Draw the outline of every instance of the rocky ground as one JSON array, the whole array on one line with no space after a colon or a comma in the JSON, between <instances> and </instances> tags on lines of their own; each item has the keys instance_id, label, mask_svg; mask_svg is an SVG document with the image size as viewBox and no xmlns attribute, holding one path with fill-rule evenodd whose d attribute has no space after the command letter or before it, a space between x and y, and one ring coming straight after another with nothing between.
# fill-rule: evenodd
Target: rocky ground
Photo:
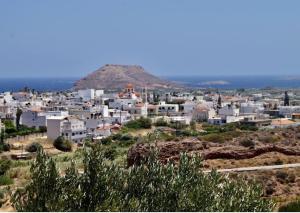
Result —
<instances>
[{"instance_id":1,"label":"rocky ground","mask_svg":"<svg viewBox=\"0 0 300 213\"><path fill-rule=\"evenodd\" d=\"M210 137L186 137L178 141L159 141L149 144L142 143L134 145L128 152L127 161L127 165L139 164L149 153L150 149L155 147L159 150L158 155L162 163L169 161L177 162L181 152L186 152L189 154L196 154L201 156L203 160L203 166L205 170L214 168L216 169L235 168L255 166L276 165L294 163L300 163L300 128L289 128L285 129L277 129L251 132L247 131L238 133L238 136L223 142L217 142L214 138L213 142L205 140ZM265 189L265 196L271 197L281 203L298 198L300 195L300 168L291 168L287 169L279 169L268 171L256 171L228 174L232 176L241 176L244 178L255 181L263 185Z\"/></svg>"}]
</instances>

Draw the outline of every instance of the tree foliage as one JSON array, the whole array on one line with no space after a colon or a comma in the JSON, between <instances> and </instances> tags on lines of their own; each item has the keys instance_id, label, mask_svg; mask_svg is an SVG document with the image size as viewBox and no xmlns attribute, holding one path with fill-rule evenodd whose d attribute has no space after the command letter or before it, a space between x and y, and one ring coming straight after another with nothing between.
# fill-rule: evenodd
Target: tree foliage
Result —
<instances>
[{"instance_id":1,"label":"tree foliage","mask_svg":"<svg viewBox=\"0 0 300 213\"><path fill-rule=\"evenodd\" d=\"M141 118L134 120L132 120L126 123L125 126L126 127L130 129L148 129L152 127L152 123L151 119L142 117Z\"/></svg>"},{"instance_id":2,"label":"tree foliage","mask_svg":"<svg viewBox=\"0 0 300 213\"><path fill-rule=\"evenodd\" d=\"M20 128L20 119L23 112L20 108L17 108L16 115L16 127L18 131Z\"/></svg>"},{"instance_id":3,"label":"tree foliage","mask_svg":"<svg viewBox=\"0 0 300 213\"><path fill-rule=\"evenodd\" d=\"M85 150L83 164L83 172L79 173L76 168L74 163L66 170L65 175L60 175L53 160L46 155L42 150L38 151L37 159L33 163L31 168L32 180L25 188L17 190L13 195L12 202L17 211L271 211L274 206L272 201L262 198L263 191L259 185L253 184L240 179L233 180L214 171L210 173L204 173L201 169L201 161L199 157L182 154L177 165L170 162L165 165L161 164L157 157L157 152L153 151L143 162L141 165L136 165L127 169L122 168L113 164L108 164L102 151L100 146L96 146L90 151Z\"/></svg>"},{"instance_id":4,"label":"tree foliage","mask_svg":"<svg viewBox=\"0 0 300 213\"><path fill-rule=\"evenodd\" d=\"M68 152L72 150L72 144L68 139L67 141L64 137L60 136L58 138L54 140L53 145L56 149L66 152Z\"/></svg>"}]
</instances>

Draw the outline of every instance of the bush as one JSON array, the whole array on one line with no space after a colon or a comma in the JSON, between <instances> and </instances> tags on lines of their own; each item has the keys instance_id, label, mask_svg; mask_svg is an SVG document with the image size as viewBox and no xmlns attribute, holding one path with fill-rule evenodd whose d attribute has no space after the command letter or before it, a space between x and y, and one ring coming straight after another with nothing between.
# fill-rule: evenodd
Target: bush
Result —
<instances>
[{"instance_id":1,"label":"bush","mask_svg":"<svg viewBox=\"0 0 300 213\"><path fill-rule=\"evenodd\" d=\"M0 175L4 175L6 172L7 171L10 169L11 165L12 164L10 160L0 160Z\"/></svg>"},{"instance_id":2,"label":"bush","mask_svg":"<svg viewBox=\"0 0 300 213\"><path fill-rule=\"evenodd\" d=\"M243 124L239 126L239 129L247 131L256 131L259 129L255 126L247 125L245 124Z\"/></svg>"},{"instance_id":3,"label":"bush","mask_svg":"<svg viewBox=\"0 0 300 213\"><path fill-rule=\"evenodd\" d=\"M168 126L168 122L166 121L162 118L158 119L154 124L156 126Z\"/></svg>"},{"instance_id":4,"label":"bush","mask_svg":"<svg viewBox=\"0 0 300 213\"><path fill-rule=\"evenodd\" d=\"M225 142L225 138L220 134L216 133L211 133L213 134L206 135L201 137L201 139L205 140L203 141L216 142L223 143Z\"/></svg>"},{"instance_id":5,"label":"bush","mask_svg":"<svg viewBox=\"0 0 300 213\"><path fill-rule=\"evenodd\" d=\"M291 183L295 183L296 177L296 175L292 173L293 174L289 174L288 178L288 182Z\"/></svg>"},{"instance_id":6,"label":"bush","mask_svg":"<svg viewBox=\"0 0 300 213\"><path fill-rule=\"evenodd\" d=\"M73 162L64 176L60 176L54 161L41 150L38 154L30 170L32 179L23 189L18 189L12 196L12 203L17 211L128 211L195 211L247 211L251 212L272 211L274 207L273 201L263 198L262 187L239 178L232 179L216 172L205 173L201 170L202 166L200 158L195 156L181 155L177 166L170 162L162 165L158 158L157 152L153 152L139 165L126 169L114 164L108 164L100 147L84 152L83 166L84 172L79 174Z\"/></svg>"},{"instance_id":7,"label":"bush","mask_svg":"<svg viewBox=\"0 0 300 213\"><path fill-rule=\"evenodd\" d=\"M266 194L266 195L270 196L271 195L275 192L275 189L273 185L268 185L265 190Z\"/></svg>"},{"instance_id":8,"label":"bush","mask_svg":"<svg viewBox=\"0 0 300 213\"><path fill-rule=\"evenodd\" d=\"M280 138L276 136L263 136L259 137L259 140L265 143L272 143L277 142Z\"/></svg>"},{"instance_id":9,"label":"bush","mask_svg":"<svg viewBox=\"0 0 300 213\"><path fill-rule=\"evenodd\" d=\"M48 132L47 131L47 127L45 126L40 126L38 131L42 133Z\"/></svg>"},{"instance_id":10,"label":"bush","mask_svg":"<svg viewBox=\"0 0 300 213\"><path fill-rule=\"evenodd\" d=\"M25 148L26 151L31 152L37 152L37 150L42 146L39 144L40 143L34 142L32 143Z\"/></svg>"},{"instance_id":11,"label":"bush","mask_svg":"<svg viewBox=\"0 0 300 213\"><path fill-rule=\"evenodd\" d=\"M112 142L112 138L111 137L108 137L101 139L101 143L104 145L110 145Z\"/></svg>"},{"instance_id":12,"label":"bush","mask_svg":"<svg viewBox=\"0 0 300 213\"><path fill-rule=\"evenodd\" d=\"M111 148L106 149L104 152L104 157L110 160L114 160L116 158L117 154L117 152L115 148L109 147Z\"/></svg>"},{"instance_id":13,"label":"bush","mask_svg":"<svg viewBox=\"0 0 300 213\"><path fill-rule=\"evenodd\" d=\"M277 173L276 171L276 177L279 182L284 183L287 181L288 175L287 173L282 171L278 171Z\"/></svg>"},{"instance_id":14,"label":"bush","mask_svg":"<svg viewBox=\"0 0 300 213\"><path fill-rule=\"evenodd\" d=\"M247 138L243 139L240 141L240 145L246 147L250 147L254 148L255 146L255 142L250 139L245 139Z\"/></svg>"},{"instance_id":15,"label":"bush","mask_svg":"<svg viewBox=\"0 0 300 213\"><path fill-rule=\"evenodd\" d=\"M186 136L184 137L194 136L194 137L199 135L199 133L197 131L193 130L177 130L176 133L177 136Z\"/></svg>"},{"instance_id":16,"label":"bush","mask_svg":"<svg viewBox=\"0 0 300 213\"><path fill-rule=\"evenodd\" d=\"M9 177L5 175L1 175L0 178L0 186L5 185L10 185L14 183L13 179L12 179Z\"/></svg>"},{"instance_id":17,"label":"bush","mask_svg":"<svg viewBox=\"0 0 300 213\"><path fill-rule=\"evenodd\" d=\"M10 151L11 147L10 144L6 143L2 143L4 144L0 144L0 152L5 151Z\"/></svg>"},{"instance_id":18,"label":"bush","mask_svg":"<svg viewBox=\"0 0 300 213\"><path fill-rule=\"evenodd\" d=\"M143 129L148 129L152 127L152 123L151 119L142 117L141 118L134 120L132 120L126 123L125 126L126 127L130 129L140 129L145 128Z\"/></svg>"},{"instance_id":19,"label":"bush","mask_svg":"<svg viewBox=\"0 0 300 213\"><path fill-rule=\"evenodd\" d=\"M132 135L128 134L122 134L120 138L120 141L125 141L132 140L133 139Z\"/></svg>"},{"instance_id":20,"label":"bush","mask_svg":"<svg viewBox=\"0 0 300 213\"><path fill-rule=\"evenodd\" d=\"M282 165L284 162L280 159L279 158L275 160L274 163L276 165Z\"/></svg>"},{"instance_id":21,"label":"bush","mask_svg":"<svg viewBox=\"0 0 300 213\"><path fill-rule=\"evenodd\" d=\"M72 151L72 144L68 139L67 141L64 137L60 136L54 141L54 143L53 144L56 149L66 152Z\"/></svg>"},{"instance_id":22,"label":"bush","mask_svg":"<svg viewBox=\"0 0 300 213\"><path fill-rule=\"evenodd\" d=\"M169 125L169 127L179 130L180 130L184 129L188 127L188 125L182 123L177 121L178 122L171 122Z\"/></svg>"},{"instance_id":23,"label":"bush","mask_svg":"<svg viewBox=\"0 0 300 213\"><path fill-rule=\"evenodd\" d=\"M282 206L279 208L279 212L300 212L300 200L296 201L294 201Z\"/></svg>"}]
</instances>

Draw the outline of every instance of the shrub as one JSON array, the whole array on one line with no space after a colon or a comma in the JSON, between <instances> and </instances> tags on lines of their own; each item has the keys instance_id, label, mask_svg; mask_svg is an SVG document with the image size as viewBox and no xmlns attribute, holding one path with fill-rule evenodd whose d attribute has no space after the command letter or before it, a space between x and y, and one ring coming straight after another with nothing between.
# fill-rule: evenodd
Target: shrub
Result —
<instances>
[{"instance_id":1,"label":"shrub","mask_svg":"<svg viewBox=\"0 0 300 213\"><path fill-rule=\"evenodd\" d=\"M243 124L239 126L239 129L247 131L256 131L259 129L255 126L247 125L245 124Z\"/></svg>"},{"instance_id":2,"label":"shrub","mask_svg":"<svg viewBox=\"0 0 300 213\"><path fill-rule=\"evenodd\" d=\"M270 196L271 195L275 192L275 187L272 185L268 185L265 190L266 195Z\"/></svg>"},{"instance_id":3,"label":"shrub","mask_svg":"<svg viewBox=\"0 0 300 213\"><path fill-rule=\"evenodd\" d=\"M250 139L244 138L246 139L242 139L240 142L240 145L246 147L253 147L254 148L255 146L255 142Z\"/></svg>"},{"instance_id":4,"label":"shrub","mask_svg":"<svg viewBox=\"0 0 300 213\"><path fill-rule=\"evenodd\" d=\"M0 143L0 152L5 151L10 151L11 147L10 144L6 143L2 143L1 145Z\"/></svg>"},{"instance_id":5,"label":"shrub","mask_svg":"<svg viewBox=\"0 0 300 213\"><path fill-rule=\"evenodd\" d=\"M7 171L10 169L11 165L12 164L10 160L6 160L6 159L4 160L0 160L0 175L4 175L6 172Z\"/></svg>"},{"instance_id":6,"label":"shrub","mask_svg":"<svg viewBox=\"0 0 300 213\"><path fill-rule=\"evenodd\" d=\"M132 135L128 134L122 134L120 138L120 141L125 141L132 140L133 139Z\"/></svg>"},{"instance_id":7,"label":"shrub","mask_svg":"<svg viewBox=\"0 0 300 213\"><path fill-rule=\"evenodd\" d=\"M181 155L177 166L170 162L162 165L158 158L157 152L153 152L139 165L126 169L114 164L108 164L100 147L94 147L96 148L85 152L83 162L84 172L79 174L73 162L66 172L64 176L59 175L55 162L43 152L38 152L37 158L31 166L32 179L28 185L23 189L19 189L12 195L12 202L17 211L111 211L216 211L253 211L257 212L264 211L272 211L274 207L273 201L263 198L263 192L261 186L256 184L251 183L239 178L232 179L216 172L204 173L201 169L202 166L200 158L196 156Z\"/></svg>"},{"instance_id":8,"label":"shrub","mask_svg":"<svg viewBox=\"0 0 300 213\"><path fill-rule=\"evenodd\" d=\"M9 177L5 175L1 175L0 178L0 186L5 185L10 185L14 183L13 179L12 179Z\"/></svg>"},{"instance_id":9,"label":"shrub","mask_svg":"<svg viewBox=\"0 0 300 213\"><path fill-rule=\"evenodd\" d=\"M215 142L223 143L225 142L225 138L220 134L216 133L211 133L213 134L207 134L209 135L202 136L202 138L204 141Z\"/></svg>"},{"instance_id":10,"label":"shrub","mask_svg":"<svg viewBox=\"0 0 300 213\"><path fill-rule=\"evenodd\" d=\"M290 173L292 174L289 174L288 179L289 184L290 183L294 183L296 179L296 177L294 173Z\"/></svg>"},{"instance_id":11,"label":"shrub","mask_svg":"<svg viewBox=\"0 0 300 213\"><path fill-rule=\"evenodd\" d=\"M40 126L38 131L42 133L48 132L47 131L47 127L45 126Z\"/></svg>"},{"instance_id":12,"label":"shrub","mask_svg":"<svg viewBox=\"0 0 300 213\"><path fill-rule=\"evenodd\" d=\"M168 122L166 121L162 118L158 119L154 124L156 126L168 126Z\"/></svg>"},{"instance_id":13,"label":"shrub","mask_svg":"<svg viewBox=\"0 0 300 213\"><path fill-rule=\"evenodd\" d=\"M190 130L186 129L187 130L177 130L176 133L177 136L187 136L185 137L194 136L198 136L199 134L198 132L194 130Z\"/></svg>"},{"instance_id":14,"label":"shrub","mask_svg":"<svg viewBox=\"0 0 300 213\"><path fill-rule=\"evenodd\" d=\"M72 144L68 139L67 141L64 137L60 136L54 141L54 143L53 144L56 149L66 152L72 151Z\"/></svg>"},{"instance_id":15,"label":"shrub","mask_svg":"<svg viewBox=\"0 0 300 213\"><path fill-rule=\"evenodd\" d=\"M190 128L195 131L196 129L196 122L195 121L191 121L190 124Z\"/></svg>"},{"instance_id":16,"label":"shrub","mask_svg":"<svg viewBox=\"0 0 300 213\"><path fill-rule=\"evenodd\" d=\"M276 177L279 182L283 183L287 181L288 175L287 173L282 171L278 171L277 173L276 171Z\"/></svg>"},{"instance_id":17,"label":"shrub","mask_svg":"<svg viewBox=\"0 0 300 213\"><path fill-rule=\"evenodd\" d=\"M148 129L152 127L152 123L151 119L142 117L141 118L134 120L132 120L126 123L125 126L126 128L133 129L140 129L145 128L143 129Z\"/></svg>"},{"instance_id":18,"label":"shrub","mask_svg":"<svg viewBox=\"0 0 300 213\"><path fill-rule=\"evenodd\" d=\"M114 160L116 158L117 154L117 152L115 148L109 147L111 148L106 149L104 152L104 157L110 160Z\"/></svg>"},{"instance_id":19,"label":"shrub","mask_svg":"<svg viewBox=\"0 0 300 213\"><path fill-rule=\"evenodd\" d=\"M187 128L188 125L182 123L177 121L178 122L171 122L169 125L169 127L179 130Z\"/></svg>"},{"instance_id":20,"label":"shrub","mask_svg":"<svg viewBox=\"0 0 300 213\"><path fill-rule=\"evenodd\" d=\"M32 143L25 148L27 150L25 151L32 152L37 152L37 151L41 146L39 143L35 142Z\"/></svg>"},{"instance_id":21,"label":"shrub","mask_svg":"<svg viewBox=\"0 0 300 213\"><path fill-rule=\"evenodd\" d=\"M279 208L279 212L300 212L300 200L296 200L298 201L294 201L282 206Z\"/></svg>"},{"instance_id":22,"label":"shrub","mask_svg":"<svg viewBox=\"0 0 300 213\"><path fill-rule=\"evenodd\" d=\"M272 143L277 142L280 138L276 136L263 136L259 137L259 140L266 143Z\"/></svg>"},{"instance_id":23,"label":"shrub","mask_svg":"<svg viewBox=\"0 0 300 213\"><path fill-rule=\"evenodd\" d=\"M283 161L282 160L278 158L278 160L277 158L274 162L275 165L282 165L283 163Z\"/></svg>"},{"instance_id":24,"label":"shrub","mask_svg":"<svg viewBox=\"0 0 300 213\"><path fill-rule=\"evenodd\" d=\"M101 139L101 143L104 145L110 145L112 142L112 138L111 137L108 137Z\"/></svg>"}]
</instances>

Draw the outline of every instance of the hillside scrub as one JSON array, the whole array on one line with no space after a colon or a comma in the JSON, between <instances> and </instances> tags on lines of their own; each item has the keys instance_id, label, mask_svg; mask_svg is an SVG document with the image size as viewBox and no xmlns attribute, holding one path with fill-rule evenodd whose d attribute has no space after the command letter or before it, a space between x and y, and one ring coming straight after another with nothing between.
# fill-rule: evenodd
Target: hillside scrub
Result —
<instances>
[{"instance_id":1,"label":"hillside scrub","mask_svg":"<svg viewBox=\"0 0 300 213\"><path fill-rule=\"evenodd\" d=\"M4 138L10 138L18 136L22 136L29 135L35 133L43 133L46 131L45 127L41 127L38 129L37 129L33 127L28 127L24 125L18 125L18 129L11 120L6 120L3 122L5 126L5 133Z\"/></svg>"},{"instance_id":2,"label":"hillside scrub","mask_svg":"<svg viewBox=\"0 0 300 213\"><path fill-rule=\"evenodd\" d=\"M298 201L294 201L282 206L279 208L279 212L300 212L300 200L296 200Z\"/></svg>"},{"instance_id":3,"label":"hillside scrub","mask_svg":"<svg viewBox=\"0 0 300 213\"><path fill-rule=\"evenodd\" d=\"M53 142L53 146L57 149L61 151L67 152L72 151L72 144L68 139L67 141L64 137L60 136Z\"/></svg>"},{"instance_id":4,"label":"hillside scrub","mask_svg":"<svg viewBox=\"0 0 300 213\"><path fill-rule=\"evenodd\" d=\"M142 117L141 118L134 120L132 120L126 123L125 126L126 128L131 129L150 129L152 127L152 123L151 119Z\"/></svg>"},{"instance_id":5,"label":"hillside scrub","mask_svg":"<svg viewBox=\"0 0 300 213\"><path fill-rule=\"evenodd\" d=\"M23 188L17 189L11 200L17 211L273 211L274 203L270 200L262 197L263 191L260 185L239 178L231 179L214 171L210 173L203 173L201 161L198 156L189 156L183 153L180 157L179 164L176 166L170 162L165 165L161 164L157 157L157 151L153 150L146 160L139 166L133 166L127 169L122 168L114 164L108 164L100 145L92 148L94 149L85 150L83 162L83 173L78 173L74 163L65 171L65 175L61 176L53 159L47 156L43 150L39 149L37 156L31 167L31 181Z\"/></svg>"}]
</instances>

